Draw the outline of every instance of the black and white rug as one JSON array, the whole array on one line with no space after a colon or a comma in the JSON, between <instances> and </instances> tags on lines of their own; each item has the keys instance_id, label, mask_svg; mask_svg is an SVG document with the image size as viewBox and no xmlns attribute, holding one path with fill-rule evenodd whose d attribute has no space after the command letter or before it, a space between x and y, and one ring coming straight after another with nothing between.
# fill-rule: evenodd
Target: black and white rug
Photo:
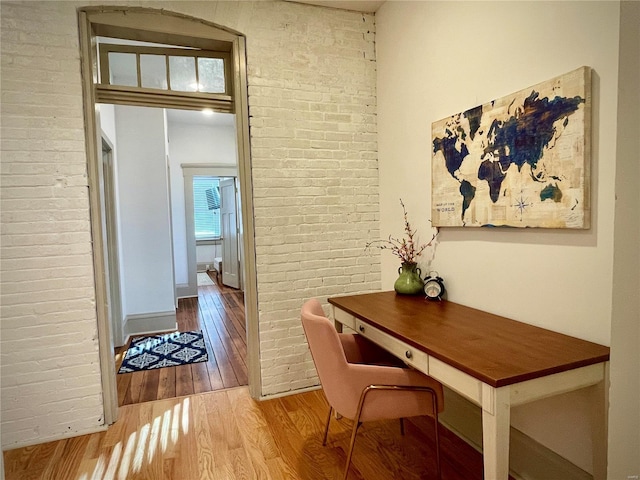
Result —
<instances>
[{"instance_id":1,"label":"black and white rug","mask_svg":"<svg viewBox=\"0 0 640 480\"><path fill-rule=\"evenodd\" d=\"M208 356L202 332L197 330L187 332L178 332L137 338L132 340L118 373L128 373L137 371L176 366L207 361Z\"/></svg>"}]
</instances>

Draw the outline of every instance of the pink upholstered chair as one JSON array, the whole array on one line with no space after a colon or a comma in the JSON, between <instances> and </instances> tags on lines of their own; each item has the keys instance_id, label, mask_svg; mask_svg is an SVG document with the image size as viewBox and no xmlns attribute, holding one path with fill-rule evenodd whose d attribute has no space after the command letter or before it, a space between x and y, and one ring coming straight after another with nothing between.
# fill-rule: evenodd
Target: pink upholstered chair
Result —
<instances>
[{"instance_id":1,"label":"pink upholstered chair","mask_svg":"<svg viewBox=\"0 0 640 480\"><path fill-rule=\"evenodd\" d=\"M321 384L330 407L322 445L326 445L329 426L333 410L354 421L343 479L347 478L358 428L362 422L387 419L400 419L402 429L402 419L410 416L431 415L435 420L436 459L438 479L441 475L438 430L438 413L443 410L443 389L439 382L406 366L378 346L359 335L338 333L333 324L325 315L319 302L313 298L303 305L301 313L302 323Z\"/></svg>"}]
</instances>

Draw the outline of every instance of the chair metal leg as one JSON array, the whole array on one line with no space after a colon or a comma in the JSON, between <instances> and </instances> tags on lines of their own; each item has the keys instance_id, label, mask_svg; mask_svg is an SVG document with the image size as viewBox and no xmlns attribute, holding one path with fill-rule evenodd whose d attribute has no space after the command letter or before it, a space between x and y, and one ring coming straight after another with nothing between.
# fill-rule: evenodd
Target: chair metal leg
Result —
<instances>
[{"instance_id":1,"label":"chair metal leg","mask_svg":"<svg viewBox=\"0 0 640 480\"><path fill-rule=\"evenodd\" d=\"M435 438L436 450L437 475L437 478L440 480L441 478L441 467L440 452L439 429L438 410L437 401L437 397L434 392L432 392L434 411Z\"/></svg>"},{"instance_id":2,"label":"chair metal leg","mask_svg":"<svg viewBox=\"0 0 640 480\"><path fill-rule=\"evenodd\" d=\"M326 446L328 435L329 426L333 410L333 407L330 406L330 407L325 428L323 440L322 445Z\"/></svg>"},{"instance_id":3,"label":"chair metal leg","mask_svg":"<svg viewBox=\"0 0 640 480\"><path fill-rule=\"evenodd\" d=\"M400 418L399 420L400 424L400 431L402 436L404 436L405 432L404 427L404 418Z\"/></svg>"},{"instance_id":4,"label":"chair metal leg","mask_svg":"<svg viewBox=\"0 0 640 480\"><path fill-rule=\"evenodd\" d=\"M354 419L354 423L348 452L347 457L344 475L344 480L347 480L351 460L354 448L357 432L357 431L361 424L358 420L360 416L360 409L357 415L357 419Z\"/></svg>"},{"instance_id":5,"label":"chair metal leg","mask_svg":"<svg viewBox=\"0 0 640 480\"><path fill-rule=\"evenodd\" d=\"M401 391L405 390L422 391L431 394L432 398L434 421L435 425L436 461L437 469L437 479L441 479L440 445L439 438L439 428L438 411L437 396L434 390L428 387L411 387L401 386L379 385L371 385L364 389L361 395L354 421L344 474L343 480L347 480L352 456L356 439L357 431L361 424L360 419L364 404L365 399L368 393L373 390L394 390ZM402 433L404 434L403 418L400 418ZM327 423L327 432L328 430L328 421ZM329 419L331 414L330 410Z\"/></svg>"}]
</instances>

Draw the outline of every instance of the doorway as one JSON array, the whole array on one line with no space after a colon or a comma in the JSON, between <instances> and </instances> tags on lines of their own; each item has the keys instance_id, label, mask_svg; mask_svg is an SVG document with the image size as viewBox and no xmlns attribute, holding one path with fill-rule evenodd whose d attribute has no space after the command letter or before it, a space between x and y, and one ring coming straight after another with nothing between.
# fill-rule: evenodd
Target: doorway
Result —
<instances>
[{"instance_id":1,"label":"doorway","mask_svg":"<svg viewBox=\"0 0 640 480\"><path fill-rule=\"evenodd\" d=\"M239 255L238 234L239 227L237 209L237 177L219 177L215 175L216 167L207 166L198 170L211 170L211 175L190 175L190 168L184 172L185 185L189 181L193 198L185 197L185 204L193 208L193 230L188 224L187 233L189 246L195 244L196 252L196 266L198 272L207 271L214 271L219 284L235 289L242 289L240 259ZM185 186L185 194L190 190ZM190 263L189 268L194 268Z\"/></svg>"},{"instance_id":2,"label":"doorway","mask_svg":"<svg viewBox=\"0 0 640 480\"><path fill-rule=\"evenodd\" d=\"M104 136L110 138L113 175L118 186L117 197L110 191L103 194L117 210L105 210L105 218L115 218L122 235L113 242L108 238L108 243L116 253L123 252L122 283L123 307L120 322L113 316L116 378L119 406L239 386L247 385L245 312L243 293L238 282L230 284L229 261L224 273L209 279L210 286L200 286L195 271L214 266L214 258L236 258L236 280L239 275L236 219L222 232L221 217L235 217L237 164L235 123L233 114L206 115L201 112L122 105L98 104ZM140 338L164 333L170 330L202 332L209 357L202 363L137 372L119 372L120 364L131 342ZM122 341L117 341L118 326L125 334ZM178 294L174 301L174 289Z\"/></svg>"},{"instance_id":3,"label":"doorway","mask_svg":"<svg viewBox=\"0 0 640 480\"><path fill-rule=\"evenodd\" d=\"M208 354L207 361L178 366L118 374L117 379L118 405L120 406L188 395L247 385L248 381L248 373L246 360L247 340L243 291L223 286L212 272L202 272L210 281L208 285L199 285L197 297L179 298L176 319L178 332L201 331ZM120 361L126 350L126 345L116 350L116 364Z\"/></svg>"},{"instance_id":4,"label":"doorway","mask_svg":"<svg viewBox=\"0 0 640 480\"><path fill-rule=\"evenodd\" d=\"M207 107L219 111L234 112L237 121L238 175L240 206L242 219L240 256L243 260L244 306L246 314L247 340L247 373L251 396L260 396L260 374L258 353L257 316L257 302L253 213L249 152L248 116L245 53L245 38L211 23L162 10L97 7L79 9L79 20L88 164L92 229L94 233L94 265L96 273L96 293L99 342L106 424L113 423L117 417L117 390L115 384L115 374L111 356L113 349L113 334L109 323L108 302L104 277L108 259L102 245L107 242L100 228L102 216L99 195L99 177L101 150L99 139L99 123L95 111L96 103L109 103L181 108L197 110ZM205 49L227 52L229 61L225 64L229 70L225 94L209 94L156 91L150 88L121 85L116 87L101 85L98 52L95 48L97 36L109 36L129 40L173 45L194 50ZM175 32L191 32L189 36Z\"/></svg>"},{"instance_id":5,"label":"doorway","mask_svg":"<svg viewBox=\"0 0 640 480\"><path fill-rule=\"evenodd\" d=\"M237 212L240 203L238 171L235 165L220 163L183 163L175 161L171 163L181 170L182 184L177 185L178 181L173 182L174 189L184 193L184 204L176 205L181 199L174 198L175 211L180 210L186 214L184 228L176 223L174 230L174 240L177 245L185 244L186 248L178 247L177 257L183 254L185 261L176 260L178 297L196 296L196 272L206 266L215 267L222 264L221 278L226 286L243 290L246 284L242 275L244 268L239 235L242 214ZM209 212L215 215L216 225L198 225L199 216ZM210 203L214 196L218 197L219 205ZM210 186L205 179L215 179ZM211 200L204 195L210 190ZM183 267L188 265L188 271ZM196 234L199 229L201 234Z\"/></svg>"}]
</instances>

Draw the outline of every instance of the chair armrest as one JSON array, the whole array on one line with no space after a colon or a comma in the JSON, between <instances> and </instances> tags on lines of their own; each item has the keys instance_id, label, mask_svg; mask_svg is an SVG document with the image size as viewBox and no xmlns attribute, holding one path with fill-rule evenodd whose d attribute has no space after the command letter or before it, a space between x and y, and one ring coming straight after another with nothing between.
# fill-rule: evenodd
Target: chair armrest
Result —
<instances>
[{"instance_id":1,"label":"chair armrest","mask_svg":"<svg viewBox=\"0 0 640 480\"><path fill-rule=\"evenodd\" d=\"M392 385L415 386L425 386L433 388L440 389L441 385L438 381L414 369L393 367L394 366L359 364L350 364L348 367L348 374L352 385L358 385L358 390L362 390L370 385Z\"/></svg>"},{"instance_id":2,"label":"chair armrest","mask_svg":"<svg viewBox=\"0 0 640 480\"><path fill-rule=\"evenodd\" d=\"M345 387L350 390L352 395L356 394L360 395L368 386L375 385L417 387L427 387L433 389L436 395L439 412L443 410L444 404L443 388L440 382L413 369L373 365L351 364L348 367L347 381ZM398 399L397 411L406 408L412 409L407 405L401 405L409 398L407 392L400 391L396 392L385 392L384 397L391 395ZM430 401L423 406L427 409L419 414L429 414L431 410ZM380 413L368 412L376 418ZM377 409L375 399L372 408ZM365 413L365 417L370 416ZM377 395L372 393L373 397Z\"/></svg>"}]
</instances>

